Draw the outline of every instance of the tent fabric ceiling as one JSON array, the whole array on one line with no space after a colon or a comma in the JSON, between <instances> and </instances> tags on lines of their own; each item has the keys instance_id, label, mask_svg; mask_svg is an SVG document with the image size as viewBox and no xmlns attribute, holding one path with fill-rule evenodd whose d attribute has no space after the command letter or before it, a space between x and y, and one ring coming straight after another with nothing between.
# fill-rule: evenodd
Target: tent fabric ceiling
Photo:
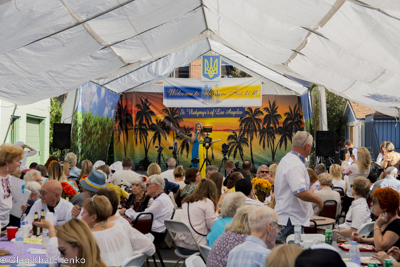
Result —
<instances>
[{"instance_id":1,"label":"tent fabric ceiling","mask_svg":"<svg viewBox=\"0 0 400 267\"><path fill-rule=\"evenodd\" d=\"M90 0L32 1L23 0L19 1L5 1L0 4L0 29L2 36L0 43L0 98L19 104L27 104L71 91L88 81L93 81L117 93L135 90L140 90L171 73L175 68L187 64L210 51L222 55L226 61L263 78L265 86L273 86L267 91L279 94L303 94L308 89L288 78L288 75L322 85L332 92L391 116L399 116L400 98L397 94L400 84L400 49L397 44L400 39L400 3L396 0L296 0L163 0L129 0L124 2L113 0Z\"/></svg>"}]
</instances>

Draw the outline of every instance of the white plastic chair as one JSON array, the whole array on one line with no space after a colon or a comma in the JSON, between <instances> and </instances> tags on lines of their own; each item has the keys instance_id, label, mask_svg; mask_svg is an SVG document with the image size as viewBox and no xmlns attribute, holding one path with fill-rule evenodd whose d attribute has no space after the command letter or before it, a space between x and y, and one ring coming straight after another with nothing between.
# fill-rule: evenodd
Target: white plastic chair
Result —
<instances>
[{"instance_id":1,"label":"white plastic chair","mask_svg":"<svg viewBox=\"0 0 400 267\"><path fill-rule=\"evenodd\" d=\"M201 257L197 255L191 255L190 257L185 260L185 263L186 267L206 267L206 265Z\"/></svg>"},{"instance_id":2,"label":"white plastic chair","mask_svg":"<svg viewBox=\"0 0 400 267\"><path fill-rule=\"evenodd\" d=\"M303 241L312 240L316 239L320 242L325 242L325 235L321 234L301 234L301 237ZM293 241L294 239L294 234L292 234L288 236L286 240L286 243L289 243L289 241Z\"/></svg>"},{"instance_id":3,"label":"white plastic chair","mask_svg":"<svg viewBox=\"0 0 400 267\"><path fill-rule=\"evenodd\" d=\"M174 216L172 220L176 221L180 221L181 219L181 215L182 209L180 208L178 209L176 209Z\"/></svg>"},{"instance_id":4,"label":"white plastic chair","mask_svg":"<svg viewBox=\"0 0 400 267\"><path fill-rule=\"evenodd\" d=\"M355 264L357 263L351 262L345 262L346 266L349 267L359 267L359 265Z\"/></svg>"},{"instance_id":5,"label":"white plastic chair","mask_svg":"<svg viewBox=\"0 0 400 267\"><path fill-rule=\"evenodd\" d=\"M209 253L211 249L211 248L205 245L200 245L200 252L206 262L207 262L207 260Z\"/></svg>"},{"instance_id":6,"label":"white plastic chair","mask_svg":"<svg viewBox=\"0 0 400 267\"><path fill-rule=\"evenodd\" d=\"M357 231L361 237L368 237L369 233L370 234L374 227L374 223L376 222L368 222L370 223L365 223L362 225L360 227Z\"/></svg>"},{"instance_id":7,"label":"white plastic chair","mask_svg":"<svg viewBox=\"0 0 400 267\"><path fill-rule=\"evenodd\" d=\"M189 234L196 244L197 247L200 252L200 248L189 227L186 223L180 221L170 220L165 220L164 222L167 229L175 243L175 239L173 235L174 233L178 233ZM175 253L179 258L179 259L175 265L177 265L182 259L186 259L193 255L199 255L199 253L197 252L191 255L185 255L180 253L178 249L175 249Z\"/></svg>"},{"instance_id":8,"label":"white plastic chair","mask_svg":"<svg viewBox=\"0 0 400 267\"><path fill-rule=\"evenodd\" d=\"M138 254L136 255L128 258L123 261L121 265L123 267L133 267L142 266L146 259L147 259L147 255L143 254Z\"/></svg>"}]
</instances>

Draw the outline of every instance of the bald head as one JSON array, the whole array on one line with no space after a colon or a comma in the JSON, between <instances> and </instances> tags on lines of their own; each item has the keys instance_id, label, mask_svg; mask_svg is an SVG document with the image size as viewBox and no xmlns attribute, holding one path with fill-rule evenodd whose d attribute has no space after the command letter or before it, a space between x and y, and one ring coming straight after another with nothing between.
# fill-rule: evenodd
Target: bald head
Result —
<instances>
[{"instance_id":1,"label":"bald head","mask_svg":"<svg viewBox=\"0 0 400 267\"><path fill-rule=\"evenodd\" d=\"M60 182L59 182L55 180L50 180L43 184L42 189L45 189L46 191L53 192L57 193L61 195L63 190Z\"/></svg>"},{"instance_id":2,"label":"bald head","mask_svg":"<svg viewBox=\"0 0 400 267\"><path fill-rule=\"evenodd\" d=\"M46 204L51 207L55 207L58 203L60 201L61 195L63 190L61 185L60 182L54 180L50 180L46 182L42 185L40 196L42 203L42 204Z\"/></svg>"}]
</instances>

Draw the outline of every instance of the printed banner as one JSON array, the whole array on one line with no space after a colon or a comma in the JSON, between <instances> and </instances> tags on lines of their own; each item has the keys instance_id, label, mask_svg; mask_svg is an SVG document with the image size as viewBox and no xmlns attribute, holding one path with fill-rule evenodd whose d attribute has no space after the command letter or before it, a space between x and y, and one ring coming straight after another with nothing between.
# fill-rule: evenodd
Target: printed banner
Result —
<instances>
[{"instance_id":1,"label":"printed banner","mask_svg":"<svg viewBox=\"0 0 400 267\"><path fill-rule=\"evenodd\" d=\"M220 56L216 55L203 55L202 58L201 63L202 61L202 66L201 71L202 69L201 77L201 81L220 81L221 79L221 60Z\"/></svg>"},{"instance_id":2,"label":"printed banner","mask_svg":"<svg viewBox=\"0 0 400 267\"><path fill-rule=\"evenodd\" d=\"M230 107L235 106L239 107L248 106L261 106L262 101L261 78L236 78L224 79L217 83L208 82L204 83L197 79L182 79L176 78L168 79L164 79L164 95L163 104L167 107L181 107L185 106L196 107Z\"/></svg>"},{"instance_id":3,"label":"printed banner","mask_svg":"<svg viewBox=\"0 0 400 267\"><path fill-rule=\"evenodd\" d=\"M121 160L126 156L132 157L134 164L134 169L138 171L146 171L148 165L152 162L157 162L164 171L165 166L160 153L162 153L164 159L177 155L179 162L185 169L191 166L192 158L197 154L210 159L213 166L220 167L223 159L222 144L226 143L229 147L227 157L235 162L240 161L240 167L244 160L250 160L255 168L263 164L268 164L272 161L279 161L292 147L291 142L295 132L303 128L303 118L300 97L296 96L286 96L262 95L262 107L245 107L245 113L240 117L223 118L213 117L179 117L179 108L169 108L163 105L163 93L133 92L121 95L118 106L117 117L125 120L116 120L114 130L114 153L115 161ZM214 141L223 140L214 143L208 152L208 156L197 142L192 142L192 137L196 123L214 127L209 135ZM173 146L175 140L176 153L168 148ZM188 106L185 100L182 105ZM160 144L164 149L160 151ZM222 165L221 172L225 169Z\"/></svg>"},{"instance_id":4,"label":"printed banner","mask_svg":"<svg viewBox=\"0 0 400 267\"><path fill-rule=\"evenodd\" d=\"M196 117L200 118L211 117L243 117L245 113L245 108L243 107L232 107L228 108L179 108L178 116L182 118L187 118Z\"/></svg>"},{"instance_id":5,"label":"printed banner","mask_svg":"<svg viewBox=\"0 0 400 267\"><path fill-rule=\"evenodd\" d=\"M115 114L117 107L119 95L89 82L81 86L79 90L79 102L73 119L71 141L71 151L77 155L78 161L78 167L83 159L88 159L93 163L98 160L107 161L108 148L110 143L114 121Z\"/></svg>"}]
</instances>

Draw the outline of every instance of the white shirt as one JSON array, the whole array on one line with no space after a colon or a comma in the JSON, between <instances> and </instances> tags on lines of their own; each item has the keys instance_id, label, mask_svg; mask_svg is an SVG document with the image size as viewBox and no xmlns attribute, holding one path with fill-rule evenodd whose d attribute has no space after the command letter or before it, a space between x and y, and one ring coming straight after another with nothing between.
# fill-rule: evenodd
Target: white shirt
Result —
<instances>
[{"instance_id":1,"label":"white shirt","mask_svg":"<svg viewBox=\"0 0 400 267\"><path fill-rule=\"evenodd\" d=\"M0 227L4 227L9 224L9 219L10 213L12 209L13 204L12 195L12 188L10 175L5 176L7 177L1 177L0 175L0 183L1 181L0 188L0 221L2 226Z\"/></svg>"},{"instance_id":2,"label":"white shirt","mask_svg":"<svg viewBox=\"0 0 400 267\"><path fill-rule=\"evenodd\" d=\"M153 214L153 218L152 231L154 232L161 233L165 232L166 228L164 222L167 219L171 219L174 207L173 203L168 195L163 192L159 197L155 199L150 207L146 208L144 212ZM132 208L125 210L125 215L132 221L136 219L136 217L142 212L135 212Z\"/></svg>"},{"instance_id":3,"label":"white shirt","mask_svg":"<svg viewBox=\"0 0 400 267\"><path fill-rule=\"evenodd\" d=\"M64 224L64 223L72 218L72 216L71 212L73 208L73 204L61 198L58 204L54 207L54 225L56 226L60 226ZM32 223L34 219L35 212L37 212L40 218L41 210L43 209L45 213L45 217L49 211L47 205L48 204L42 204L42 200L38 199L31 208L28 215L27 216L28 224L32 225Z\"/></svg>"},{"instance_id":4,"label":"white shirt","mask_svg":"<svg viewBox=\"0 0 400 267\"><path fill-rule=\"evenodd\" d=\"M342 188L344 193L346 193L346 182L343 180L332 179L332 183L334 187L338 187Z\"/></svg>"},{"instance_id":5,"label":"white shirt","mask_svg":"<svg viewBox=\"0 0 400 267\"><path fill-rule=\"evenodd\" d=\"M348 178L347 182L348 186L347 191L346 193L348 197L353 198L355 197L352 194L351 185L353 184L353 180L358 177L361 176L366 178L369 176L370 170L370 169L365 170L365 173L363 174L360 172L357 164L352 164L350 167L350 171L348 174ZM343 167L343 164L347 164L347 162L345 160L342 164Z\"/></svg>"},{"instance_id":6,"label":"white shirt","mask_svg":"<svg viewBox=\"0 0 400 267\"><path fill-rule=\"evenodd\" d=\"M174 170L175 169L170 169L168 170L167 170L163 172L160 174L162 178L164 178L168 179L169 182L175 182L175 178L173 174Z\"/></svg>"},{"instance_id":7,"label":"white shirt","mask_svg":"<svg viewBox=\"0 0 400 267\"><path fill-rule=\"evenodd\" d=\"M37 152L33 150L31 151L24 151L24 156L22 160L20 162L21 164L20 169L23 170L27 169L26 165L27 157L29 157L35 155Z\"/></svg>"},{"instance_id":8,"label":"white shirt","mask_svg":"<svg viewBox=\"0 0 400 267\"><path fill-rule=\"evenodd\" d=\"M392 176L386 176L382 181L382 182L379 187L382 188L389 187L395 190L400 193L400 181L395 178Z\"/></svg>"},{"instance_id":9,"label":"white shirt","mask_svg":"<svg viewBox=\"0 0 400 267\"><path fill-rule=\"evenodd\" d=\"M354 200L351 205L348 212L347 211L345 222L337 227L340 230L344 230L352 228L357 229L363 224L371 221L370 216L370 210L368 206L367 201L365 198L359 198L361 199Z\"/></svg>"},{"instance_id":10,"label":"white shirt","mask_svg":"<svg viewBox=\"0 0 400 267\"><path fill-rule=\"evenodd\" d=\"M287 225L289 217L292 224L299 223L304 226L309 226L310 224L309 218L313 214L312 203L303 201L294 195L310 189L310 179L307 170L305 166L298 156L288 153L281 160L278 166L275 181L275 196L276 202L275 211L279 214L278 221L278 225Z\"/></svg>"},{"instance_id":11,"label":"white shirt","mask_svg":"<svg viewBox=\"0 0 400 267\"><path fill-rule=\"evenodd\" d=\"M247 205L251 205L264 206L264 203L261 202L250 198L248 197L246 197L245 201Z\"/></svg>"},{"instance_id":12,"label":"white shirt","mask_svg":"<svg viewBox=\"0 0 400 267\"><path fill-rule=\"evenodd\" d=\"M355 156L356 160L358 159L357 156L358 148L354 147L352 150L352 154ZM350 166L353 162L353 160L350 156L349 161Z\"/></svg>"},{"instance_id":13,"label":"white shirt","mask_svg":"<svg viewBox=\"0 0 400 267\"><path fill-rule=\"evenodd\" d=\"M114 223L119 223L124 224L130 227L131 227L131 226L128 221L128 220L122 217L118 211L117 209L117 211L114 215L118 217L116 220L112 221L109 222Z\"/></svg>"},{"instance_id":14,"label":"white shirt","mask_svg":"<svg viewBox=\"0 0 400 267\"><path fill-rule=\"evenodd\" d=\"M129 186L131 186L135 177L140 179L140 175L137 173L131 170L118 170L120 171L116 171L112 176L112 183L115 185L120 185L122 179L123 184Z\"/></svg>"}]
</instances>

